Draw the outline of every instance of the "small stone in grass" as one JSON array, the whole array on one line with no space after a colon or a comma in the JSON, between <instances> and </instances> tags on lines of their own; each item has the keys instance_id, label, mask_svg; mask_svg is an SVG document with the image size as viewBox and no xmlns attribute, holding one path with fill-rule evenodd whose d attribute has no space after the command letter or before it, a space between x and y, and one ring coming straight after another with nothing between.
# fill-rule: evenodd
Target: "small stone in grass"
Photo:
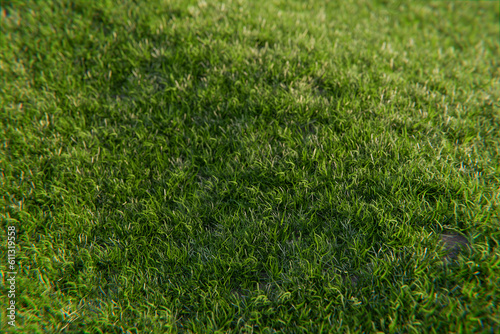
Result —
<instances>
[{"instance_id":1,"label":"small stone in grass","mask_svg":"<svg viewBox=\"0 0 500 334\"><path fill-rule=\"evenodd\" d=\"M469 242L464 236L457 234L453 234L450 233L441 235L441 242L443 243L447 253L442 259L448 262L452 260L456 259L461 249L471 246Z\"/></svg>"},{"instance_id":2,"label":"small stone in grass","mask_svg":"<svg viewBox=\"0 0 500 334\"><path fill-rule=\"evenodd\" d=\"M343 274L341 274L342 279L344 283L349 283L353 286L356 286L359 280L359 277L355 275L350 276Z\"/></svg>"}]
</instances>

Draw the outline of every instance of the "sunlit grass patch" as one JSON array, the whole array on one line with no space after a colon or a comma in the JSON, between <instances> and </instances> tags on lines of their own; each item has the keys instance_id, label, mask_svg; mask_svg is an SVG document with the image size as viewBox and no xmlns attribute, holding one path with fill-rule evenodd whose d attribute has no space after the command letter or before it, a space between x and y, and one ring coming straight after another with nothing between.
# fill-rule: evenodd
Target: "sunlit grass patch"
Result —
<instances>
[{"instance_id":1,"label":"sunlit grass patch","mask_svg":"<svg viewBox=\"0 0 500 334\"><path fill-rule=\"evenodd\" d=\"M121 1L2 2L0 72L4 82L0 94L0 148L2 240L7 240L7 226L17 226L17 325L22 331L35 332L322 332L498 332L498 328L499 142L498 4L491 2L425 2L360 1L355 3L164 1ZM2 305L9 301L7 284L1 286ZM2 331L11 331L2 313ZM2 257L2 280L8 271Z\"/></svg>"}]
</instances>

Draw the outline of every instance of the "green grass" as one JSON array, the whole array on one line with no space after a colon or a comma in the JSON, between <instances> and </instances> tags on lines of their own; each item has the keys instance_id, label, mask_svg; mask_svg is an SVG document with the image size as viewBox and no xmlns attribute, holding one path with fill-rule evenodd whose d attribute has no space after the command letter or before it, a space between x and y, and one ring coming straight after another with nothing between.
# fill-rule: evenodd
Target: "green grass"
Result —
<instances>
[{"instance_id":1,"label":"green grass","mask_svg":"<svg viewBox=\"0 0 500 334\"><path fill-rule=\"evenodd\" d=\"M497 333L500 327L500 175L500 112L499 2L411 1L227 1L59 1L2 1L0 43L0 104L1 332L16 332L7 323L7 226L16 226L16 280L17 333L135 333L272 332ZM452 231L465 235L472 246L451 262L442 261L445 251L439 236Z\"/></svg>"}]
</instances>

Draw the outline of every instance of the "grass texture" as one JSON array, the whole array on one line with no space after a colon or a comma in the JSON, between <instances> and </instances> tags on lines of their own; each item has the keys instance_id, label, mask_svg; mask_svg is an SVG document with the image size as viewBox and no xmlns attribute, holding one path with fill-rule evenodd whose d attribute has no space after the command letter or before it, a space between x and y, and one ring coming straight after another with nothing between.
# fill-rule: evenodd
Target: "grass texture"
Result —
<instances>
[{"instance_id":1,"label":"grass texture","mask_svg":"<svg viewBox=\"0 0 500 334\"><path fill-rule=\"evenodd\" d=\"M372 333L499 333L500 323L500 195L500 109L499 2L449 1L165 1L58 0L2 2L0 41L0 238L1 268L0 305L7 305L7 226L16 226L16 328L8 326L5 306L1 310L0 331L31 333ZM443 261L446 249L440 241L444 233L461 233L471 244L451 261Z\"/></svg>"}]
</instances>

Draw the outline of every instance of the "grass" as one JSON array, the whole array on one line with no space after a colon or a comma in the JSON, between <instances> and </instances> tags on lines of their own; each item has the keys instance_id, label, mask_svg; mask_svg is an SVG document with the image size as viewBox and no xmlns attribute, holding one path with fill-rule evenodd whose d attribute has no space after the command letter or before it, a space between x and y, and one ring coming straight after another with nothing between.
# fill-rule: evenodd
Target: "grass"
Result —
<instances>
[{"instance_id":1,"label":"grass","mask_svg":"<svg viewBox=\"0 0 500 334\"><path fill-rule=\"evenodd\" d=\"M5 306L1 311L1 332L49 333L271 333L275 332L496 333L500 329L499 173L500 123L499 2L287 1L69 1L2 2L0 43L0 129L1 305L8 305L7 226L16 227L16 329L9 325ZM451 261L445 261L446 250L440 236L452 233L463 234L471 245Z\"/></svg>"}]
</instances>

